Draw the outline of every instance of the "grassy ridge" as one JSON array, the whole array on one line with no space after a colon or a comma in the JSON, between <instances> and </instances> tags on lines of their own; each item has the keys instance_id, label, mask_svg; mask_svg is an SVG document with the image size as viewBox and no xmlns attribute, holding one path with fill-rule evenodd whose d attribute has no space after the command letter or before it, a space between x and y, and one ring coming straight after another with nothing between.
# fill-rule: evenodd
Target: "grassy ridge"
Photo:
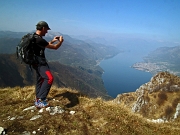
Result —
<instances>
[{"instance_id":1,"label":"grassy ridge","mask_svg":"<svg viewBox=\"0 0 180 135\"><path fill-rule=\"evenodd\" d=\"M15 135L20 134L26 131L32 134L33 131L36 131L36 135L40 135L44 134L49 135L90 135L121 135L119 134L128 135L142 135L146 134L151 135L158 135L167 134L176 135L180 134L180 125L178 121L160 124L149 122L144 118L139 115L133 113L127 109L122 105L118 105L111 101L105 101L100 98L93 99L86 97L82 95L76 91L68 88L60 88L52 87L48 98L51 106L58 106L62 107L65 111L64 113L60 114L51 115L47 112L40 113L38 109L33 110L23 111L23 109L33 105L34 95L34 86L30 87L26 87L20 88L20 87L0 89L0 126L7 128L8 135ZM35 120L29 120L36 115L41 115L41 117ZM75 114L71 115L69 111L75 111Z\"/></svg>"}]
</instances>

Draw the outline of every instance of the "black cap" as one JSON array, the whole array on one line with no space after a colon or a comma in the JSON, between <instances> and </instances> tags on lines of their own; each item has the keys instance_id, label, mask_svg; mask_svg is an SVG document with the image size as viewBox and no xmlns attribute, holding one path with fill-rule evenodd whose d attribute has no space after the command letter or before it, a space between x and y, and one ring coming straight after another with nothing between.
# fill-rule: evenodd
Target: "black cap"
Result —
<instances>
[{"instance_id":1,"label":"black cap","mask_svg":"<svg viewBox=\"0 0 180 135\"><path fill-rule=\"evenodd\" d=\"M51 30L48 25L45 21L41 21L39 22L38 22L36 26L39 26L48 28L48 30Z\"/></svg>"}]
</instances>

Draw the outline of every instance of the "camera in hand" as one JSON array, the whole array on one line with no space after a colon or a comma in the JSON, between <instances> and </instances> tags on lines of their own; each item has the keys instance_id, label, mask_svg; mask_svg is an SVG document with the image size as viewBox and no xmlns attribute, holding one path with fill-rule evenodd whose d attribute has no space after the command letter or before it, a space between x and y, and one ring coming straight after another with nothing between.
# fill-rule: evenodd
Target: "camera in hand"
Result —
<instances>
[{"instance_id":1,"label":"camera in hand","mask_svg":"<svg viewBox=\"0 0 180 135\"><path fill-rule=\"evenodd\" d=\"M60 37L57 37L55 38L59 40Z\"/></svg>"}]
</instances>

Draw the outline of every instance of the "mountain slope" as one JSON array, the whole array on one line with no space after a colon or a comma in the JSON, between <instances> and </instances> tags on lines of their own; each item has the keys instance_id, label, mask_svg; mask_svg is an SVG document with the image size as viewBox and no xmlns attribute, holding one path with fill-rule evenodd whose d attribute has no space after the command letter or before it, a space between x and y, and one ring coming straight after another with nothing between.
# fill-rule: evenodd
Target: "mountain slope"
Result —
<instances>
[{"instance_id":1,"label":"mountain slope","mask_svg":"<svg viewBox=\"0 0 180 135\"><path fill-rule=\"evenodd\" d=\"M138 113L147 118L152 119L160 119L163 121L172 121L177 118L180 114L179 112L180 108L179 109L180 103L180 79L178 76L171 74L168 72L160 72L151 78L151 80L147 83L139 87L135 92L119 94L115 100L113 101L120 104L123 104L133 112Z\"/></svg>"},{"instance_id":2,"label":"mountain slope","mask_svg":"<svg viewBox=\"0 0 180 135\"><path fill-rule=\"evenodd\" d=\"M64 35L58 32L53 32L51 31L47 33L47 34L44 38L48 41L52 40L53 37L59 35L63 35L64 39L64 41L60 49L56 50L57 51L46 49L46 55L48 60L51 61L59 61L60 63L72 66L77 66L75 67L81 66L85 68L95 69L100 67L97 67L97 61L110 57L117 55L120 51L116 48L112 46L108 46L100 44L95 43L91 43L91 44L84 41L72 38L68 35ZM18 44L23 34L24 35L28 33L29 32L16 32L4 31L0 31L0 53L6 53L10 54L11 53L15 53L17 44Z\"/></svg>"},{"instance_id":3,"label":"mountain slope","mask_svg":"<svg viewBox=\"0 0 180 135\"><path fill-rule=\"evenodd\" d=\"M100 96L107 99L112 97L108 96L101 78L103 71L101 67L97 65L99 61L106 58L111 57L119 53L119 50L111 46L107 46L100 44L90 44L83 41L72 38L67 35L63 35L64 39L63 44L60 49L56 50L52 50L46 49L46 54L49 64L52 69L55 78L54 85L61 87L70 87L74 89L79 89L83 93L87 94L91 97L96 97ZM2 31L0 35L0 52L1 56L0 59L0 70L4 72L0 72L0 87L6 87L10 86L12 87L17 86L34 85L34 75L32 76L27 66L20 64L16 58L14 54L16 50L16 47L21 38L27 32L20 32ZM45 38L49 41L56 35L62 35L61 33L55 32L49 32Z\"/></svg>"},{"instance_id":4,"label":"mountain slope","mask_svg":"<svg viewBox=\"0 0 180 135\"><path fill-rule=\"evenodd\" d=\"M61 64L58 62L49 62L49 65L55 79L53 85L57 86L58 87L70 87L73 89L77 89L79 90L83 93L91 97L96 97L100 96L106 99L108 99L112 97L108 96L106 90L105 90L103 82L100 76L100 72L98 76L95 71L88 71L85 69L72 67ZM31 72L28 66L24 64L21 64L19 60L16 59L16 55L14 54L0 54L0 87L9 87L33 85L35 84L35 71Z\"/></svg>"},{"instance_id":5,"label":"mountain slope","mask_svg":"<svg viewBox=\"0 0 180 135\"><path fill-rule=\"evenodd\" d=\"M128 110L125 106L119 104L119 105L111 101L103 101L101 98L93 99L82 96L79 92L70 89L64 88L59 88L53 87L50 92L49 96L49 100L51 107L44 109L39 110L33 107L34 91L34 87L26 87L22 88L16 87L14 88L5 88L0 90L0 126L6 129L8 135L27 134L35 134L40 135L44 134L51 135L86 135L84 134L93 135L99 134L106 135L121 135L119 134L128 135L142 135L146 134L151 135L160 135L164 134L169 135L175 135L179 134L180 130L180 125L178 121L167 123L158 123L158 124L151 122L144 118L139 115L134 114Z\"/></svg>"},{"instance_id":6,"label":"mountain slope","mask_svg":"<svg viewBox=\"0 0 180 135\"><path fill-rule=\"evenodd\" d=\"M151 72L153 74L155 74L161 71L167 71L174 74L179 75L180 75L180 69L179 71L180 62L179 64L180 57L180 53L179 55L180 50L180 46L177 46L173 47L162 47L157 49L144 58L144 61L142 62L135 63L132 67L136 69Z\"/></svg>"}]
</instances>

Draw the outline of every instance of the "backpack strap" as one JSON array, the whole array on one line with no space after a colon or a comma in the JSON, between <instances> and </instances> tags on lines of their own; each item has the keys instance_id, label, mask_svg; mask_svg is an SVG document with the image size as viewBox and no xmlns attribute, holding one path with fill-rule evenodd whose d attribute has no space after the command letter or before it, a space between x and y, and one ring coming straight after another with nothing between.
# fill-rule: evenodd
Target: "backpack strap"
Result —
<instances>
[{"instance_id":1,"label":"backpack strap","mask_svg":"<svg viewBox=\"0 0 180 135\"><path fill-rule=\"evenodd\" d=\"M29 65L29 68L32 74L33 71L32 68L32 65Z\"/></svg>"},{"instance_id":2,"label":"backpack strap","mask_svg":"<svg viewBox=\"0 0 180 135\"><path fill-rule=\"evenodd\" d=\"M37 35L39 34L33 33L33 39L35 43L35 39L39 38L41 36ZM37 44L35 45L37 45L41 48L43 49L45 48Z\"/></svg>"}]
</instances>

